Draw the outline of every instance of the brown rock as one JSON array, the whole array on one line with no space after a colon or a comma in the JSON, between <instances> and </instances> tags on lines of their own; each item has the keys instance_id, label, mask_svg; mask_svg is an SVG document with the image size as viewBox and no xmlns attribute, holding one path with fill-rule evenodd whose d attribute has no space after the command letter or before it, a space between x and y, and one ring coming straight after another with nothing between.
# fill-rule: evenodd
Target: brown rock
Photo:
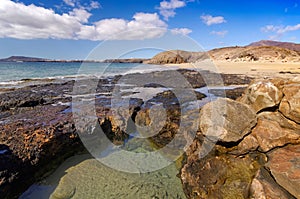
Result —
<instances>
[{"instance_id":1,"label":"brown rock","mask_svg":"<svg viewBox=\"0 0 300 199\"><path fill-rule=\"evenodd\" d=\"M259 145L259 144L256 138L251 134L247 136L239 143L239 144L236 151L233 151L234 154L245 154L251 152L249 151L254 151L258 149Z\"/></svg>"},{"instance_id":2,"label":"brown rock","mask_svg":"<svg viewBox=\"0 0 300 199\"><path fill-rule=\"evenodd\" d=\"M273 107L278 105L282 99L283 95L282 93L272 82L268 81L261 81L253 84L249 86L245 92L245 94L241 97L240 101L250 106L257 112L267 108Z\"/></svg>"},{"instance_id":3,"label":"brown rock","mask_svg":"<svg viewBox=\"0 0 300 199\"><path fill-rule=\"evenodd\" d=\"M251 199L279 199L277 198L284 199L288 199L293 198L293 196L277 184L266 169L262 168L261 168L256 175L252 182L251 187Z\"/></svg>"},{"instance_id":4,"label":"brown rock","mask_svg":"<svg viewBox=\"0 0 300 199\"><path fill-rule=\"evenodd\" d=\"M281 114L278 112L273 113L271 112L266 112L259 115L258 120L257 126L252 130L252 136L254 136L258 142L261 150L264 152L266 152L276 147L280 147L289 144L295 144L300 143L300 126L294 122L287 119Z\"/></svg>"},{"instance_id":5,"label":"brown rock","mask_svg":"<svg viewBox=\"0 0 300 199\"><path fill-rule=\"evenodd\" d=\"M220 156L216 156L206 157L202 159L189 159L187 164L183 168L181 171L181 176L183 184L184 190L188 198L199 198L203 199L210 198L219 198L217 199L226 198L230 199L233 198L249 198L249 189L253 178L256 172L258 165L249 155L243 158L234 158L233 156L225 155Z\"/></svg>"},{"instance_id":6,"label":"brown rock","mask_svg":"<svg viewBox=\"0 0 300 199\"><path fill-rule=\"evenodd\" d=\"M286 85L283 90L284 96L284 97L280 105L280 106L279 110L287 117L292 120L298 123L300 123L300 82L288 85Z\"/></svg>"},{"instance_id":7,"label":"brown rock","mask_svg":"<svg viewBox=\"0 0 300 199\"><path fill-rule=\"evenodd\" d=\"M246 134L250 132L251 128L256 124L256 116L255 112L246 105L229 99L221 99L221 98L213 102L205 105L202 109L200 113L200 128L203 134L207 137L213 141L230 142L236 142L242 139Z\"/></svg>"},{"instance_id":8,"label":"brown rock","mask_svg":"<svg viewBox=\"0 0 300 199\"><path fill-rule=\"evenodd\" d=\"M290 193L297 198L300 198L300 165L300 145L290 145L283 148L280 148L269 153L269 157L270 159L267 165L275 179L277 183L285 189Z\"/></svg>"}]
</instances>

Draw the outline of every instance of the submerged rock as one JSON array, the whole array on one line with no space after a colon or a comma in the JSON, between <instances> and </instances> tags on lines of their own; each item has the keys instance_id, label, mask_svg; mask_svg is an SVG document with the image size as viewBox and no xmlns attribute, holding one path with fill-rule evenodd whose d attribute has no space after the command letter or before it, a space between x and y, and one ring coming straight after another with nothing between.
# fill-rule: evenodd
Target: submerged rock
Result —
<instances>
[{"instance_id":1,"label":"submerged rock","mask_svg":"<svg viewBox=\"0 0 300 199\"><path fill-rule=\"evenodd\" d=\"M161 170L149 173L141 174L126 173L107 167L94 159L89 159L67 170L67 174L61 179L56 189L51 196L50 199L66 199L71 198L75 199L92 198L120 198L124 199L139 198L171 198L182 199L186 198L181 186L180 179L175 176L179 173L174 164L167 167Z\"/></svg>"}]
</instances>

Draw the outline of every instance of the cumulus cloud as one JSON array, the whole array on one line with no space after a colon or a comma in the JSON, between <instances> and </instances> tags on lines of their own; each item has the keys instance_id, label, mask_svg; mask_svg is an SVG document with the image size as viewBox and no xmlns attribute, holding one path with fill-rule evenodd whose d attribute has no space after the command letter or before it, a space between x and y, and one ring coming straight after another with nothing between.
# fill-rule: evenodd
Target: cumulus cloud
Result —
<instances>
[{"instance_id":1,"label":"cumulus cloud","mask_svg":"<svg viewBox=\"0 0 300 199\"><path fill-rule=\"evenodd\" d=\"M226 23L226 21L223 16L215 16L215 17L211 15L203 15L199 18L201 18L203 22L204 23L209 26L216 24L219 24Z\"/></svg>"},{"instance_id":2,"label":"cumulus cloud","mask_svg":"<svg viewBox=\"0 0 300 199\"><path fill-rule=\"evenodd\" d=\"M222 37L223 37L229 32L226 30L222 31L214 31L210 32L210 34L215 35Z\"/></svg>"},{"instance_id":3,"label":"cumulus cloud","mask_svg":"<svg viewBox=\"0 0 300 199\"><path fill-rule=\"evenodd\" d=\"M168 1L164 0L165 1L160 2L160 6L157 8L160 10L160 14L164 17L165 20L167 20L171 17L174 17L176 14L175 10L179 8L184 7L186 6L186 2L182 0L172 0Z\"/></svg>"},{"instance_id":4,"label":"cumulus cloud","mask_svg":"<svg viewBox=\"0 0 300 199\"><path fill-rule=\"evenodd\" d=\"M157 13L136 13L131 20L119 19L104 19L93 23L89 23L89 19L92 14L82 8L74 8L71 12L60 14L55 13L52 9L48 9L30 4L32 5L26 5L8 0L1 0L0 9L0 38L34 39L46 39L50 38L57 39L80 39L95 40L118 39L147 39L162 36L167 30L167 24L160 19ZM128 33L120 34L118 33L126 31ZM118 37L114 37L113 34L119 34ZM153 28L151 32L150 30L145 28Z\"/></svg>"},{"instance_id":5,"label":"cumulus cloud","mask_svg":"<svg viewBox=\"0 0 300 199\"><path fill-rule=\"evenodd\" d=\"M172 29L171 32L172 34L179 35L187 35L193 32L191 31L193 30L186 28L174 28L176 29Z\"/></svg>"},{"instance_id":6,"label":"cumulus cloud","mask_svg":"<svg viewBox=\"0 0 300 199\"><path fill-rule=\"evenodd\" d=\"M133 20L129 21L122 19L112 18L114 19L105 19L97 22L92 26L85 26L78 34L81 39L101 40L112 39L116 40L123 39L131 40L138 39L146 39L159 37L163 35L167 30L167 24L160 20L158 15L156 13L152 14L148 13L137 13L133 16Z\"/></svg>"}]
</instances>

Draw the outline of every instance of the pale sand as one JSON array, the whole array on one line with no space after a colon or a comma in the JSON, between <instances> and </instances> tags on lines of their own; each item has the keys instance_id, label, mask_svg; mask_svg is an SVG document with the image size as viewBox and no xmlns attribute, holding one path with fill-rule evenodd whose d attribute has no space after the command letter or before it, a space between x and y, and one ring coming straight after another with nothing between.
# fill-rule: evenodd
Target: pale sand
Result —
<instances>
[{"instance_id":1,"label":"pale sand","mask_svg":"<svg viewBox=\"0 0 300 199\"><path fill-rule=\"evenodd\" d=\"M300 76L300 62L296 63L284 63L276 62L278 63L250 62L237 62L215 61L213 62L209 60L207 60L194 64L195 63L180 64L168 64L164 66L169 66L188 69L196 68L198 69L209 70L213 72L228 74L241 74L250 76L255 77L273 77L292 78ZM286 72L284 74L279 72Z\"/></svg>"}]
</instances>

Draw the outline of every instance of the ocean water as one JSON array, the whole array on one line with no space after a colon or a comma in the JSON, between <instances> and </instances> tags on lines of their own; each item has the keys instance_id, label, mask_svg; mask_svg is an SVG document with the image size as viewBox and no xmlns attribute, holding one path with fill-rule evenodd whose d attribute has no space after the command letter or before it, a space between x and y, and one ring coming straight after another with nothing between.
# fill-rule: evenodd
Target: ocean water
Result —
<instances>
[{"instance_id":1,"label":"ocean water","mask_svg":"<svg viewBox=\"0 0 300 199\"><path fill-rule=\"evenodd\" d=\"M170 67L165 67L154 65L149 65L133 63L83 63L69 62L65 63L53 62L0 62L0 85L12 84L16 84L29 79L59 78L73 77L82 76L89 76L91 75L100 77L111 76L122 74L142 72L148 72L162 70L170 69Z\"/></svg>"}]
</instances>

